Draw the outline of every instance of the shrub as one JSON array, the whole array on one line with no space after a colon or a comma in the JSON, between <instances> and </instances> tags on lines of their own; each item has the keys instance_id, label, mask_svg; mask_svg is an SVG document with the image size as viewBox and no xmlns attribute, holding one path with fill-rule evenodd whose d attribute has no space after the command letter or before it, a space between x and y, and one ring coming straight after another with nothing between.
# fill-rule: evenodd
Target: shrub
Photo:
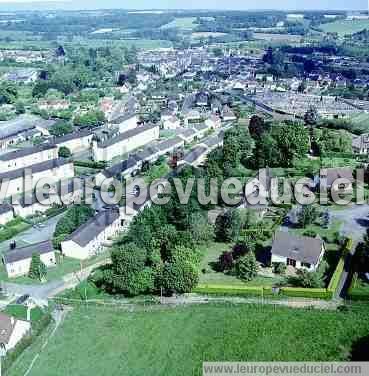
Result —
<instances>
[{"instance_id":1,"label":"shrub","mask_svg":"<svg viewBox=\"0 0 369 376\"><path fill-rule=\"evenodd\" d=\"M258 267L256 259L254 253L251 252L246 255L240 258L237 262L235 266L237 277L245 281L250 281L256 277L257 275Z\"/></svg>"},{"instance_id":2,"label":"shrub","mask_svg":"<svg viewBox=\"0 0 369 376\"><path fill-rule=\"evenodd\" d=\"M168 263L164 265L162 273L160 280L160 285L164 290L166 294L179 293L188 293L197 285L199 277L195 266L187 262L178 259L175 263Z\"/></svg>"},{"instance_id":3,"label":"shrub","mask_svg":"<svg viewBox=\"0 0 369 376\"><path fill-rule=\"evenodd\" d=\"M273 272L277 274L284 275L286 271L287 267L284 263L273 263Z\"/></svg>"},{"instance_id":4,"label":"shrub","mask_svg":"<svg viewBox=\"0 0 369 376\"><path fill-rule=\"evenodd\" d=\"M263 288L258 286L238 286L216 285L204 285L200 284L195 289L194 287L193 292L201 294L229 295L234 296L263 296Z\"/></svg>"},{"instance_id":5,"label":"shrub","mask_svg":"<svg viewBox=\"0 0 369 376\"><path fill-rule=\"evenodd\" d=\"M217 267L217 271L222 272L227 271L232 269L234 264L234 260L233 257L232 252L228 252L226 251L219 256Z\"/></svg>"}]
</instances>

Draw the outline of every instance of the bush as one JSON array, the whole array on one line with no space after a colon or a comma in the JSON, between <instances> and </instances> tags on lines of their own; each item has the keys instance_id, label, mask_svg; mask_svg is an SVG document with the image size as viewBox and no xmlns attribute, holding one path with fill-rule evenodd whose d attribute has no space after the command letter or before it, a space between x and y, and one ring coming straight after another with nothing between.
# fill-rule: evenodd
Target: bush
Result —
<instances>
[{"instance_id":1,"label":"bush","mask_svg":"<svg viewBox=\"0 0 369 376\"><path fill-rule=\"evenodd\" d=\"M221 272L228 271L232 269L234 265L234 261L233 257L232 252L228 252L226 251L219 256L217 267L217 271Z\"/></svg>"},{"instance_id":2,"label":"bush","mask_svg":"<svg viewBox=\"0 0 369 376\"><path fill-rule=\"evenodd\" d=\"M198 272L195 267L195 266L187 262L178 259L175 263L168 263L164 265L162 273L160 280L160 287L163 288L166 294L181 293L188 293L197 285L199 277Z\"/></svg>"},{"instance_id":3,"label":"bush","mask_svg":"<svg viewBox=\"0 0 369 376\"><path fill-rule=\"evenodd\" d=\"M284 263L273 263L273 272L277 274L284 275L286 271L287 267Z\"/></svg>"},{"instance_id":4,"label":"bush","mask_svg":"<svg viewBox=\"0 0 369 376\"><path fill-rule=\"evenodd\" d=\"M258 267L256 259L254 253L251 252L246 255L240 258L237 262L235 266L235 269L237 277L245 281L250 281L253 279L257 276Z\"/></svg>"}]
</instances>

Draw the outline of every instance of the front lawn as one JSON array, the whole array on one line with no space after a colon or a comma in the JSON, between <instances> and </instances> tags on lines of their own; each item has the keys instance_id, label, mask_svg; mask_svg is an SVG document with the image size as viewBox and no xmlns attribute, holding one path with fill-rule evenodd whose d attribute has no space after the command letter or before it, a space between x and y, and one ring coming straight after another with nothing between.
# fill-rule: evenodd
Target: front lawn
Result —
<instances>
[{"instance_id":1,"label":"front lawn","mask_svg":"<svg viewBox=\"0 0 369 376\"><path fill-rule=\"evenodd\" d=\"M200 275L199 284L207 284L231 286L261 286L270 287L281 281L284 277L270 277L258 276L250 282L244 282L235 276L221 272L217 272L214 268L220 256L223 252L228 251L232 248L232 244L224 243L219 243L213 242L208 245L200 247L199 250L203 256L200 268Z\"/></svg>"},{"instance_id":2,"label":"front lawn","mask_svg":"<svg viewBox=\"0 0 369 376\"><path fill-rule=\"evenodd\" d=\"M40 354L28 376L53 376L76 375L80 376L101 375L111 376L116 375L169 375L202 375L202 361L343 361L349 358L352 344L369 334L369 314L367 310L343 312L294 309L265 305L240 305L210 304L197 306L133 308L131 312L117 309L89 307L74 308L54 336L50 338L47 346L40 352L42 341L38 340L27 349L9 371L7 376L18 376L24 374L36 353Z\"/></svg>"}]
</instances>

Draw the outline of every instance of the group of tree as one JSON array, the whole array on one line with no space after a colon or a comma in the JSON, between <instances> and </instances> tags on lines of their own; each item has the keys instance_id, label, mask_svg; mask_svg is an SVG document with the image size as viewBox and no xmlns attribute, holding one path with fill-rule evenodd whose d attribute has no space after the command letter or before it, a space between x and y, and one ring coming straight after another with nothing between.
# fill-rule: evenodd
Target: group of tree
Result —
<instances>
[{"instance_id":1,"label":"group of tree","mask_svg":"<svg viewBox=\"0 0 369 376\"><path fill-rule=\"evenodd\" d=\"M80 127L87 127L91 128L99 126L104 124L105 120L105 116L103 112L98 110L94 110L96 111L90 111L84 114L76 115L73 121L74 125Z\"/></svg>"},{"instance_id":2,"label":"group of tree","mask_svg":"<svg viewBox=\"0 0 369 376\"><path fill-rule=\"evenodd\" d=\"M49 131L52 136L60 137L73 132L73 127L69 122L63 121L62 120L55 123L55 124L50 127Z\"/></svg>"},{"instance_id":3,"label":"group of tree","mask_svg":"<svg viewBox=\"0 0 369 376\"><path fill-rule=\"evenodd\" d=\"M214 235L214 229L207 223L206 213L197 202L191 199L189 205L182 205L174 189L172 189L173 194L168 204L164 205L153 205L144 209L132 222L127 233L115 245L112 252L112 266L96 272L92 279L95 284L113 293L120 293L131 296L148 293L159 293L168 294L189 292L196 286L199 276L199 269L200 255L197 249L197 245L212 240ZM179 177L184 180L191 176L191 171L184 171Z\"/></svg>"},{"instance_id":4,"label":"group of tree","mask_svg":"<svg viewBox=\"0 0 369 376\"><path fill-rule=\"evenodd\" d=\"M254 243L249 239L243 241L238 243L229 251L223 252L219 257L218 262L216 266L218 272L222 272L227 274L234 275L240 279L247 282L253 280L257 276L258 268L258 264L255 256L254 249L255 251Z\"/></svg>"},{"instance_id":5,"label":"group of tree","mask_svg":"<svg viewBox=\"0 0 369 376\"><path fill-rule=\"evenodd\" d=\"M17 100L18 96L18 92L17 88L14 84L10 82L5 81L1 83L0 88L0 105L7 104L15 104Z\"/></svg>"}]
</instances>

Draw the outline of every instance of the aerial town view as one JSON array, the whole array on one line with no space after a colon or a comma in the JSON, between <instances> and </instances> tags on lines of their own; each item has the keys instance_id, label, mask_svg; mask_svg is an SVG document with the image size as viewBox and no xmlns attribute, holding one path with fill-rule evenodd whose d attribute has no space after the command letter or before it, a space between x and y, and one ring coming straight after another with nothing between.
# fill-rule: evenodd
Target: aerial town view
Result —
<instances>
[{"instance_id":1,"label":"aerial town view","mask_svg":"<svg viewBox=\"0 0 369 376\"><path fill-rule=\"evenodd\" d=\"M249 0L135 0L50 0L0 0L0 376L89 376L362 375L369 376L369 2L365 0Z\"/></svg>"}]
</instances>

